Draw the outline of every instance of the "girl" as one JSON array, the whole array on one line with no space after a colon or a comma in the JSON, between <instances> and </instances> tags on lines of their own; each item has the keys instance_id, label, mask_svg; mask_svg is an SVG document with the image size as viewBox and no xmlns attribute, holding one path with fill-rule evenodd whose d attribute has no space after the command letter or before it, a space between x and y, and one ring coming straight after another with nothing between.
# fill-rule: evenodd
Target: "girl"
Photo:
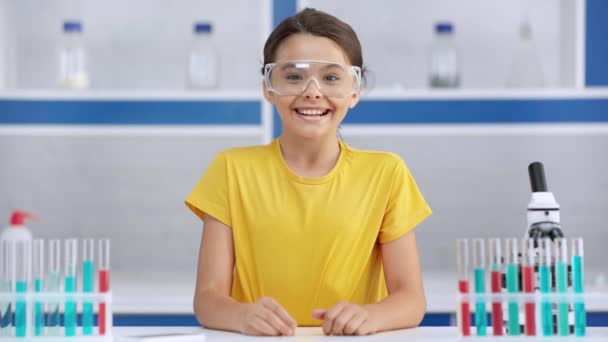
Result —
<instances>
[{"instance_id":1,"label":"girl","mask_svg":"<svg viewBox=\"0 0 608 342\"><path fill-rule=\"evenodd\" d=\"M297 326L322 326L324 333L334 335L362 335L388 330L418 326L425 312L425 302L417 249L413 228L431 213L404 162L396 154L359 150L351 147L337 137L337 129L347 113L359 100L363 76L361 47L356 34L349 25L330 15L313 9L305 9L294 16L287 18L271 33L264 47L263 90L265 99L276 107L282 122L282 134L268 145L229 149L217 155L186 201L187 206L204 221L194 302L194 313L202 326L254 335L293 335Z\"/></svg>"}]
</instances>

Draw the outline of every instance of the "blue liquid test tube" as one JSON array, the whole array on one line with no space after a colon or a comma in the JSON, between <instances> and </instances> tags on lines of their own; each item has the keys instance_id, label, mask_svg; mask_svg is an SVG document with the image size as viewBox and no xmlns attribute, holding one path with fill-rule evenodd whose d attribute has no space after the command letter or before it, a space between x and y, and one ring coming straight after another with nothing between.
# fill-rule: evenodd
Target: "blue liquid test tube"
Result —
<instances>
[{"instance_id":1,"label":"blue liquid test tube","mask_svg":"<svg viewBox=\"0 0 608 342\"><path fill-rule=\"evenodd\" d=\"M77 239L69 239L65 241L65 270L64 291L67 295L76 292L77 278ZM65 303L64 318L65 336L75 336L77 323L76 318L76 301L73 299L66 298Z\"/></svg>"},{"instance_id":2,"label":"blue liquid test tube","mask_svg":"<svg viewBox=\"0 0 608 342\"><path fill-rule=\"evenodd\" d=\"M506 273L507 287L508 294L515 294L519 293L519 244L517 238L505 239L506 244L507 260L507 269ZM513 299L509 299L508 304L508 329L509 335L514 336L520 335L519 308L518 300Z\"/></svg>"},{"instance_id":3,"label":"blue liquid test tube","mask_svg":"<svg viewBox=\"0 0 608 342\"><path fill-rule=\"evenodd\" d=\"M541 294L551 294L551 275L552 253L552 241L548 238L543 238L540 242L539 279ZM553 326L552 305L550 300L543 298L541 301L541 317L542 335L546 337L553 335Z\"/></svg>"},{"instance_id":4,"label":"blue liquid test tube","mask_svg":"<svg viewBox=\"0 0 608 342\"><path fill-rule=\"evenodd\" d=\"M584 291L583 285L584 281L583 259L584 255L583 246L583 238L574 238L571 240L572 268L573 289L574 295L583 295ZM574 331L576 337L586 336L586 316L584 299L575 299L574 304Z\"/></svg>"},{"instance_id":5,"label":"blue liquid test tube","mask_svg":"<svg viewBox=\"0 0 608 342\"><path fill-rule=\"evenodd\" d=\"M554 240L556 265L555 269L556 275L556 292L565 296L567 294L568 282L568 261L569 263L567 240L564 238ZM569 330L568 313L569 307L568 300L564 298L560 298L557 302L558 314L558 332L559 336L568 336L570 332Z\"/></svg>"},{"instance_id":6,"label":"blue liquid test tube","mask_svg":"<svg viewBox=\"0 0 608 342\"><path fill-rule=\"evenodd\" d=\"M85 239L83 242L83 254L82 252L83 260L83 292L88 293L92 293L94 290L94 277L95 269L94 265L95 243L94 239ZM93 307L93 302L89 301L84 301L83 306L82 324L83 326L83 335L93 335L94 318Z\"/></svg>"},{"instance_id":7,"label":"blue liquid test tube","mask_svg":"<svg viewBox=\"0 0 608 342\"><path fill-rule=\"evenodd\" d=\"M484 239L473 239L473 255L474 277L474 289L476 294L486 294L485 285L486 281L485 277L486 257ZM475 321L477 332L477 336L486 336L487 332L487 313L485 300L477 298L476 303Z\"/></svg>"},{"instance_id":8,"label":"blue liquid test tube","mask_svg":"<svg viewBox=\"0 0 608 342\"><path fill-rule=\"evenodd\" d=\"M44 255L44 240L40 239L35 239L33 242L33 261L32 265L33 269L34 286L34 290L37 294L43 291L44 267L45 262ZM37 299L34 304L34 332L35 336L39 336L43 335L44 325L44 303Z\"/></svg>"},{"instance_id":9,"label":"blue liquid test tube","mask_svg":"<svg viewBox=\"0 0 608 342\"><path fill-rule=\"evenodd\" d=\"M46 279L46 290L47 292L59 295L61 291L61 241L57 239L49 240L48 257L48 271ZM48 302L48 309L47 324L48 328L47 333L50 336L61 336L60 313L60 302L57 298Z\"/></svg>"},{"instance_id":10,"label":"blue liquid test tube","mask_svg":"<svg viewBox=\"0 0 608 342\"><path fill-rule=\"evenodd\" d=\"M0 292L5 293L11 293L14 286L14 281L15 277L14 270L15 266L14 244L12 241L2 241L2 260L0 278ZM12 301L4 298L8 298L0 294L0 336L4 337L8 337L12 336Z\"/></svg>"},{"instance_id":11,"label":"blue liquid test tube","mask_svg":"<svg viewBox=\"0 0 608 342\"><path fill-rule=\"evenodd\" d=\"M31 241L15 241L16 260L17 264L16 269L16 280L15 287L17 293L25 294L28 290L31 268ZM27 308L27 302L23 299L17 299L15 302L15 337L26 337L28 327L27 320L28 315Z\"/></svg>"}]
</instances>

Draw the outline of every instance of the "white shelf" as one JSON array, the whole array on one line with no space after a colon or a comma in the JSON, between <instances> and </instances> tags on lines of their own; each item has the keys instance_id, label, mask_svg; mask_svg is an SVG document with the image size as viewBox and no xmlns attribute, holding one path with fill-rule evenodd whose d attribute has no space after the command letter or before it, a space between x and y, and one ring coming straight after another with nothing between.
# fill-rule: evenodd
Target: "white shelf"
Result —
<instances>
[{"instance_id":1,"label":"white shelf","mask_svg":"<svg viewBox=\"0 0 608 342\"><path fill-rule=\"evenodd\" d=\"M263 99L262 90L152 90L85 90L79 91L59 90L0 90L0 100L5 99L12 99L35 100L41 99L58 100L134 100L165 101L169 100L174 101L188 101L197 100L220 101L259 101Z\"/></svg>"},{"instance_id":2,"label":"white shelf","mask_svg":"<svg viewBox=\"0 0 608 342\"><path fill-rule=\"evenodd\" d=\"M362 98L366 100L424 100L479 99L581 99L608 98L608 87L603 87L599 88L588 88L584 89L564 88L521 89L462 89L445 90L423 89L373 89L368 94L363 94Z\"/></svg>"},{"instance_id":3,"label":"white shelf","mask_svg":"<svg viewBox=\"0 0 608 342\"><path fill-rule=\"evenodd\" d=\"M89 90L79 91L57 90L0 90L0 100L110 100L157 101L191 101L195 100L208 101L264 101L262 90L205 90L201 91L191 90ZM362 99L367 100L418 100L501 99L604 99L608 99L608 87L579 89L561 88L526 89L463 89L445 90L423 89L391 89L383 88L373 89L369 93L363 92Z\"/></svg>"}]
</instances>

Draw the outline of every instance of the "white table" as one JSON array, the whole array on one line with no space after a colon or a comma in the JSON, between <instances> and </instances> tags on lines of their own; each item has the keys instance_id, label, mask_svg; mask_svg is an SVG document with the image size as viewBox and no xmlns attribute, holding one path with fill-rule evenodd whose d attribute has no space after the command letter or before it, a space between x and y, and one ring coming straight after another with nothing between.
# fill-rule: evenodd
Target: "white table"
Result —
<instances>
[{"instance_id":1,"label":"white table","mask_svg":"<svg viewBox=\"0 0 608 342\"><path fill-rule=\"evenodd\" d=\"M204 334L204 338L193 336L183 336L179 338L167 339L162 341L179 341L232 342L285 341L295 342L318 341L363 342L371 341L380 342L396 341L401 342L424 341L453 341L457 340L468 341L540 341L583 341L604 342L608 341L608 328L588 328L588 336L584 338L571 337L565 338L558 337L548 338L522 337L518 338L506 337L500 339L491 337L476 337L463 339L459 338L456 327L424 327L386 332L368 336L323 336L321 328L297 328L296 336L284 337L255 337L234 333L190 327L114 327L113 332L115 342L135 340L122 338L127 336L175 333Z\"/></svg>"}]
</instances>

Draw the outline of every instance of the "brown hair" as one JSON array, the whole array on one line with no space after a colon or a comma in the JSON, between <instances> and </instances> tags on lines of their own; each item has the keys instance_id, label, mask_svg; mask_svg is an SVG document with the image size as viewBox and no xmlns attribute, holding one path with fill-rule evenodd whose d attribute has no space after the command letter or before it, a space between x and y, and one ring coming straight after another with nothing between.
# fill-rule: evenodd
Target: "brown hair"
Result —
<instances>
[{"instance_id":1,"label":"brown hair","mask_svg":"<svg viewBox=\"0 0 608 342\"><path fill-rule=\"evenodd\" d=\"M310 8L306 8L296 14L285 19L275 28L268 38L264 46L264 64L270 63L274 62L276 52L281 43L292 34L305 33L328 38L340 46L352 65L361 67L363 72L363 60L361 46L358 38L351 26L334 16L318 10Z\"/></svg>"}]
</instances>

